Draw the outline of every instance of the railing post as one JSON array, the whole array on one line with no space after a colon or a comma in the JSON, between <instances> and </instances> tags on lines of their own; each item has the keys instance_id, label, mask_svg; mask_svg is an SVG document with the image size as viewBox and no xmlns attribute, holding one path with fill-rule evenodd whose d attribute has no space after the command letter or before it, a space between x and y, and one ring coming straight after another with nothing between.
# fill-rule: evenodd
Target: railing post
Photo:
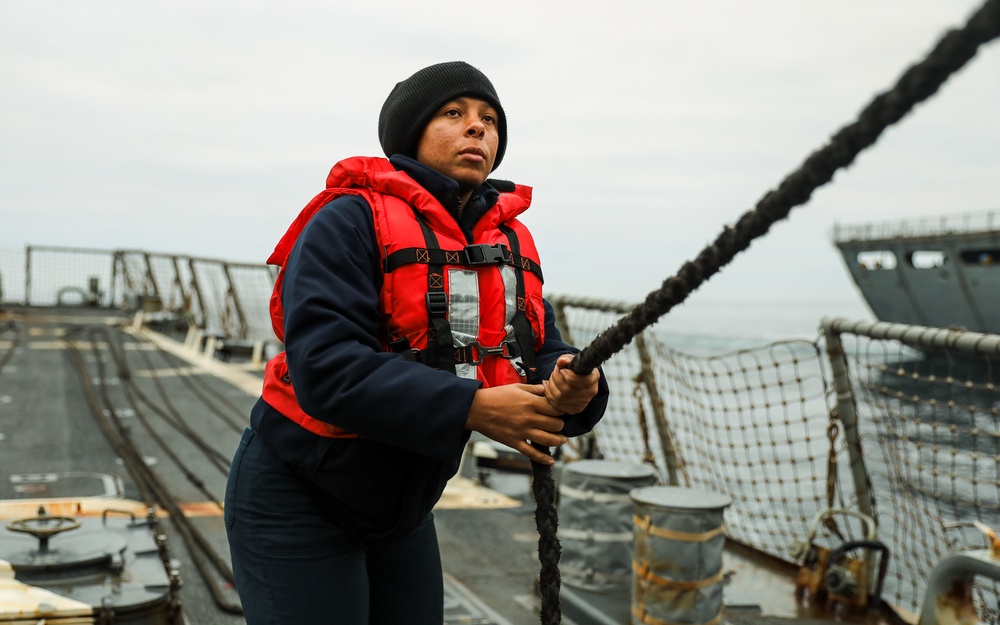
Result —
<instances>
[{"instance_id":1,"label":"railing post","mask_svg":"<svg viewBox=\"0 0 1000 625\"><path fill-rule=\"evenodd\" d=\"M847 360L839 332L823 319L822 326L837 400L836 415L843 427L858 506L858 510L872 519L877 532L878 523L872 492L872 485L868 471L864 463L855 400L848 375ZM869 580L874 580L876 560L873 553L868 553L865 560Z\"/></svg>"},{"instance_id":2,"label":"railing post","mask_svg":"<svg viewBox=\"0 0 1000 625\"><path fill-rule=\"evenodd\" d=\"M179 291L181 299L180 306L183 313L188 314L190 311L190 306L191 304L189 295L185 290L180 269L179 267L178 258L176 255L171 255L170 258L174 274L173 283L174 287Z\"/></svg>"},{"instance_id":3,"label":"railing post","mask_svg":"<svg viewBox=\"0 0 1000 625\"><path fill-rule=\"evenodd\" d=\"M25 285L24 306L30 306L31 280L31 264L32 248L30 245L26 247L25 264Z\"/></svg>"},{"instance_id":4,"label":"railing post","mask_svg":"<svg viewBox=\"0 0 1000 625\"><path fill-rule=\"evenodd\" d=\"M119 256L117 252L113 252L112 255L111 262L110 283L108 287L107 306L114 307L117 305L117 291L118 283L119 261ZM123 267L121 271L125 271Z\"/></svg>"},{"instance_id":5,"label":"railing post","mask_svg":"<svg viewBox=\"0 0 1000 625\"><path fill-rule=\"evenodd\" d=\"M130 269L128 259L127 257L129 253L123 250L117 250L115 255L119 262L121 268L125 291L125 294L140 294L140 288L136 285L134 277Z\"/></svg>"},{"instance_id":6,"label":"railing post","mask_svg":"<svg viewBox=\"0 0 1000 625\"><path fill-rule=\"evenodd\" d=\"M859 511L877 521L874 509L871 481L863 459L855 400L851 389L847 367L847 361L839 333L824 320L823 327L827 353L830 364L837 401L836 414L843 427Z\"/></svg>"},{"instance_id":7,"label":"railing post","mask_svg":"<svg viewBox=\"0 0 1000 625\"><path fill-rule=\"evenodd\" d=\"M145 264L145 272L146 282L152 290L152 295L157 298L162 299L156 279L153 270L150 254L147 252L143 252L142 256ZM143 295L147 295L147 289L144 288L144 292Z\"/></svg>"},{"instance_id":8,"label":"railing post","mask_svg":"<svg viewBox=\"0 0 1000 625\"><path fill-rule=\"evenodd\" d=\"M635 344L640 358L643 383L648 393L655 420L668 475L669 486L678 486L678 464L675 446L668 425L664 410L662 398L659 393L651 358L645 338L644 333L639 333L635 338Z\"/></svg>"},{"instance_id":9,"label":"railing post","mask_svg":"<svg viewBox=\"0 0 1000 625\"><path fill-rule=\"evenodd\" d=\"M234 306L239 322L238 339L244 339L247 337L249 325L247 320L234 284L232 278L228 263L222 263L222 268L227 282L228 294Z\"/></svg>"},{"instance_id":10,"label":"railing post","mask_svg":"<svg viewBox=\"0 0 1000 625\"><path fill-rule=\"evenodd\" d=\"M195 322L197 326L203 329L207 327L207 320L206 303L197 275L195 263L195 259L189 257L188 262L191 278L191 290L194 296L197 297L199 310L200 314L200 318L195 317Z\"/></svg>"}]
</instances>

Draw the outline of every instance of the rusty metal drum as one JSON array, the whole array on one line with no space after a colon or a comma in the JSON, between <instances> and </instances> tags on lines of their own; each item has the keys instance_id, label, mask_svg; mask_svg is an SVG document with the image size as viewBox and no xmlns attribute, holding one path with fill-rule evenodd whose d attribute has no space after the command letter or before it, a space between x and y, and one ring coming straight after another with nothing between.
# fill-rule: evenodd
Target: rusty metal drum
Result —
<instances>
[{"instance_id":1,"label":"rusty metal drum","mask_svg":"<svg viewBox=\"0 0 1000 625\"><path fill-rule=\"evenodd\" d=\"M679 487L653 486L634 490L630 495L634 505L634 538L632 604L632 625L682 624L687 625L717 625L724 617L722 556L725 543L724 509L732 503L728 496L713 492Z\"/></svg>"},{"instance_id":2,"label":"rusty metal drum","mask_svg":"<svg viewBox=\"0 0 1000 625\"><path fill-rule=\"evenodd\" d=\"M562 472L559 491L559 511L560 525L558 533L562 548L560 568L562 581L565 585L590 591L623 593L627 599L632 580L632 550L633 544L632 511L633 505L628 493L634 489L658 484L656 469L646 464L617 462L601 460L584 460L567 464Z\"/></svg>"}]
</instances>

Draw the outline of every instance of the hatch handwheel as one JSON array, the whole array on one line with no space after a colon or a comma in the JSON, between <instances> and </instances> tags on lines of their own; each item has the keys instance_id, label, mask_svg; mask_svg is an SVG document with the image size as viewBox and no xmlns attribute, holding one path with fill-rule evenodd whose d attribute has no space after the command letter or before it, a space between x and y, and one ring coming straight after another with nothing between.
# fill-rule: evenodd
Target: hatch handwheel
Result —
<instances>
[{"instance_id":1,"label":"hatch handwheel","mask_svg":"<svg viewBox=\"0 0 1000 625\"><path fill-rule=\"evenodd\" d=\"M51 537L64 532L79 528L81 524L79 520L72 517L40 515L39 516L13 520L7 523L7 529L13 532L26 533L36 537L39 541L39 552L46 552L48 548L48 542Z\"/></svg>"}]
</instances>

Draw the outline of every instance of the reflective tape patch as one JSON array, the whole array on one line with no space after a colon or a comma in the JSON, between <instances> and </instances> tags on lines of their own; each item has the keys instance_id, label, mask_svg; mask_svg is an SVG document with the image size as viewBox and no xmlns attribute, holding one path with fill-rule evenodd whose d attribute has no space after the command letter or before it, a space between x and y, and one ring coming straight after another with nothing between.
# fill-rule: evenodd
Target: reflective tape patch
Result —
<instances>
[{"instance_id":1,"label":"reflective tape patch","mask_svg":"<svg viewBox=\"0 0 1000 625\"><path fill-rule=\"evenodd\" d=\"M514 316L518 309L517 302L517 272L510 266L504 265L499 267L504 285L505 313L505 327L508 335L513 334L513 328L511 324ZM518 375L522 377L526 375L526 370L520 357L508 360L509 364L516 369ZM534 349L531 345L525 346L521 345L522 349Z\"/></svg>"},{"instance_id":2,"label":"reflective tape patch","mask_svg":"<svg viewBox=\"0 0 1000 625\"><path fill-rule=\"evenodd\" d=\"M458 269L448 269L449 296L448 301L448 319L453 338L453 344L458 347L466 346L476 339L480 332L480 297L477 271ZM456 376L467 379L476 379L476 366L468 363L460 363L456 365Z\"/></svg>"}]
</instances>

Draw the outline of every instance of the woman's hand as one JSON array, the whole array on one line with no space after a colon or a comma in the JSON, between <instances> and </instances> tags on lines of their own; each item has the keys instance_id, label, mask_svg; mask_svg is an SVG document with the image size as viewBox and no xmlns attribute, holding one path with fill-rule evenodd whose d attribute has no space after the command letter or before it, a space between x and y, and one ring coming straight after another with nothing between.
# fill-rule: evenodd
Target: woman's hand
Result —
<instances>
[{"instance_id":1,"label":"woman's hand","mask_svg":"<svg viewBox=\"0 0 1000 625\"><path fill-rule=\"evenodd\" d=\"M593 369L586 375L578 375L569 368L574 356L570 354L564 354L558 358L556 365L549 379L544 381L545 396L551 406L565 414L576 414L584 410L591 400L598 393L598 382L601 376L597 368Z\"/></svg>"},{"instance_id":2,"label":"woman's hand","mask_svg":"<svg viewBox=\"0 0 1000 625\"><path fill-rule=\"evenodd\" d=\"M559 446L567 442L568 438L559 433L563 427L563 421L558 416L564 413L553 406L547 399L543 385L513 384L477 390L466 425L468 429L479 432L491 439L514 449L536 463L550 465L555 461L548 455L532 447L531 442L547 447Z\"/></svg>"}]
</instances>

